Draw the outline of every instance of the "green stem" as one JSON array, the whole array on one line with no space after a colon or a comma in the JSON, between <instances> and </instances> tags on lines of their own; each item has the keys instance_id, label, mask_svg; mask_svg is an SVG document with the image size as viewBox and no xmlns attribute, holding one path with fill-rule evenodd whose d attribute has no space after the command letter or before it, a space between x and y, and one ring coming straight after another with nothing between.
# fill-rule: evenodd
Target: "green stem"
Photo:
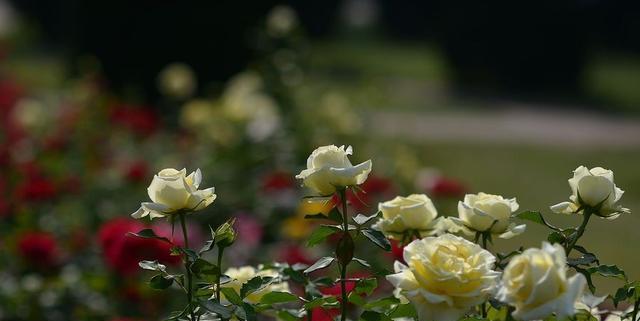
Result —
<instances>
[{"instance_id":1,"label":"green stem","mask_svg":"<svg viewBox=\"0 0 640 321\"><path fill-rule=\"evenodd\" d=\"M344 262L346 263L340 265L341 281L340 280L341 288L341 294L342 298L341 307L341 321L345 321L347 314L347 307L348 297L346 287L347 266L349 262ZM339 191L342 204L343 224L343 229L344 233L349 233L348 226L347 204L346 193L346 188Z\"/></svg>"},{"instance_id":2,"label":"green stem","mask_svg":"<svg viewBox=\"0 0 640 321\"><path fill-rule=\"evenodd\" d=\"M220 303L220 296L221 290L220 285L222 273L222 265L221 267L224 248L224 247L218 247L217 265L219 272L218 276L216 280L216 294L215 298L217 303Z\"/></svg>"},{"instance_id":3,"label":"green stem","mask_svg":"<svg viewBox=\"0 0 640 321\"><path fill-rule=\"evenodd\" d=\"M484 232L476 232L475 238L475 242L483 248L483 249L488 250L487 245L487 237L482 233ZM482 318L486 318L487 315L486 302L483 302L480 307L481 313ZM487 233L489 232L485 232L483 233Z\"/></svg>"},{"instance_id":4,"label":"green stem","mask_svg":"<svg viewBox=\"0 0 640 321\"><path fill-rule=\"evenodd\" d=\"M192 274L189 267L190 263L189 258L186 254L184 259L185 265L187 280L187 294L188 306L191 316L191 320L196 320L194 311L192 303L193 299L192 294L193 296L192 289ZM189 249L188 236L184 213L180 213L179 216L183 234L185 249Z\"/></svg>"},{"instance_id":5,"label":"green stem","mask_svg":"<svg viewBox=\"0 0 640 321\"><path fill-rule=\"evenodd\" d=\"M567 245L566 250L566 256L568 257L570 253L573 249L577 243L579 239L584 233L589 220L593 213L589 208L585 208L583 214L583 220L581 224L575 233L575 237L572 237Z\"/></svg>"}]
</instances>

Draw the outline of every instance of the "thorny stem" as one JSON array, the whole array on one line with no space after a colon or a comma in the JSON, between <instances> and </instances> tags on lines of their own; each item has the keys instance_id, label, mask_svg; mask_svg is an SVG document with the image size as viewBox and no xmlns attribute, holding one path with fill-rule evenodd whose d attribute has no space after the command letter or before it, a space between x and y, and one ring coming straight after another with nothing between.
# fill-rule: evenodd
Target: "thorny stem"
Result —
<instances>
[{"instance_id":1,"label":"thorny stem","mask_svg":"<svg viewBox=\"0 0 640 321\"><path fill-rule=\"evenodd\" d=\"M594 212L590 209L585 207L583 215L583 220L581 224L575 233L576 233L574 237L571 237L569 241L565 250L566 250L566 256L568 257L571 251L572 251L580 237L583 235L590 218Z\"/></svg>"},{"instance_id":2,"label":"thorny stem","mask_svg":"<svg viewBox=\"0 0 640 321\"><path fill-rule=\"evenodd\" d=\"M194 310L192 304L192 276L191 271L189 267L190 263L189 257L185 255L185 266L187 278L187 293L188 307L190 311L191 320L196 320ZM188 236L184 213L179 213L180 222L182 227L185 249L189 249Z\"/></svg>"},{"instance_id":3,"label":"thorny stem","mask_svg":"<svg viewBox=\"0 0 640 321\"><path fill-rule=\"evenodd\" d=\"M342 300L341 305L341 321L345 321L347 314L347 305L348 299L346 285L346 281L347 267L349 262L344 262L346 263L340 265L341 281L340 279ZM343 229L344 233L349 233L348 226L348 219L346 193L346 189L339 190L342 204L343 225Z\"/></svg>"},{"instance_id":4,"label":"thorny stem","mask_svg":"<svg viewBox=\"0 0 640 321\"><path fill-rule=\"evenodd\" d=\"M221 290L220 286L222 273L222 265L221 267L224 248L225 247L219 247L218 250L217 261L217 265L219 273L217 278L216 281L216 294L215 298L217 303L220 303L220 296Z\"/></svg>"}]
</instances>

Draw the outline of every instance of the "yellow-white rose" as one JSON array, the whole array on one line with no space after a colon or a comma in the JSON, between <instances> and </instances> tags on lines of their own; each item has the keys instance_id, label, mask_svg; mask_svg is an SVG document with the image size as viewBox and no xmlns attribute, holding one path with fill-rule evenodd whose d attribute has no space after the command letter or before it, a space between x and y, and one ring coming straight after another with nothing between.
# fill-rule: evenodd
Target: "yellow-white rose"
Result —
<instances>
[{"instance_id":1,"label":"yellow-white rose","mask_svg":"<svg viewBox=\"0 0 640 321\"><path fill-rule=\"evenodd\" d=\"M158 174L156 174L147 190L150 198L152 202L143 202L138 210L131 216L135 218L141 218L148 215L151 219L166 216L180 210L188 210L193 211L200 210L210 205L217 198L213 187L201 190L198 189L202 179L200 168L186 176L186 169L178 170L171 168L161 170Z\"/></svg>"},{"instance_id":2,"label":"yellow-white rose","mask_svg":"<svg viewBox=\"0 0 640 321\"><path fill-rule=\"evenodd\" d=\"M230 277L231 281L220 286L225 287L232 288L239 294L243 284L244 284L255 277L270 277L274 279L265 286L249 294L244 300L245 302L254 304L259 303L261 299L265 294L276 291L277 292L291 292L287 282L280 280L280 277L277 271L272 269L259 270L251 266L242 266L244 267L230 268L223 273ZM223 301L226 300L222 296Z\"/></svg>"},{"instance_id":3,"label":"yellow-white rose","mask_svg":"<svg viewBox=\"0 0 640 321\"><path fill-rule=\"evenodd\" d=\"M372 165L371 160L353 166L347 156L352 154L352 146L345 148L344 146L338 147L334 145L318 147L307 159L307 168L299 173L295 178L304 180L302 184L321 196L327 196L335 193L337 189L352 186L359 185L365 182L371 170Z\"/></svg>"},{"instance_id":4,"label":"yellow-white rose","mask_svg":"<svg viewBox=\"0 0 640 321\"><path fill-rule=\"evenodd\" d=\"M437 216L437 211L432 202L425 194L413 194L406 197L398 196L391 200L379 204L378 209L382 214L382 218L373 226L392 238L397 238L402 236L405 232L416 231L424 236L428 235L434 230L435 219Z\"/></svg>"},{"instance_id":5,"label":"yellow-white rose","mask_svg":"<svg viewBox=\"0 0 640 321\"><path fill-rule=\"evenodd\" d=\"M517 225L511 221L512 214L520 207L515 198L507 199L499 195L486 194L481 192L477 194L469 194L465 195L464 201L459 201L458 206L458 219L452 218L453 221L459 223L465 228L461 229L468 234L473 234L476 232L489 232L493 234L498 234L500 238L510 238L524 232L527 225Z\"/></svg>"},{"instance_id":6,"label":"yellow-white rose","mask_svg":"<svg viewBox=\"0 0 640 321\"><path fill-rule=\"evenodd\" d=\"M596 215L610 219L614 219L623 213L628 213L629 209L621 207L618 203L624 192L614 184L614 175L612 171L601 167L597 167L590 169L584 166L580 166L574 172L574 176L568 180L570 186L573 194L569 197L570 201L561 203L551 206L551 210L557 213L564 213L568 214L575 213L582 209L586 206L597 210Z\"/></svg>"},{"instance_id":7,"label":"yellow-white rose","mask_svg":"<svg viewBox=\"0 0 640 321\"><path fill-rule=\"evenodd\" d=\"M176 98L182 99L190 97L195 91L197 86L197 82L195 73L191 67L184 63L172 63L164 68L158 75L158 89L164 94Z\"/></svg>"},{"instance_id":8,"label":"yellow-white rose","mask_svg":"<svg viewBox=\"0 0 640 321\"><path fill-rule=\"evenodd\" d=\"M473 307L486 301L494 291L499 273L492 269L496 258L490 253L479 246L460 237L448 234L437 237L428 237L412 242L404 248L403 258L407 262L407 266L397 261L393 264L397 274L388 275L386 279L396 287L396 295L402 299L406 298L413 304L418 314L418 320L456 321Z\"/></svg>"},{"instance_id":9,"label":"yellow-white rose","mask_svg":"<svg viewBox=\"0 0 640 321\"><path fill-rule=\"evenodd\" d=\"M563 247L558 244L552 245L544 241L541 249L533 248L525 250L522 254L513 257L505 269L502 278L502 285L497 295L498 299L515 307L513 315L518 320L541 320L555 312L558 319L575 314L575 303L581 297L586 281L582 274L577 274L568 279L566 275L566 256Z\"/></svg>"}]
</instances>

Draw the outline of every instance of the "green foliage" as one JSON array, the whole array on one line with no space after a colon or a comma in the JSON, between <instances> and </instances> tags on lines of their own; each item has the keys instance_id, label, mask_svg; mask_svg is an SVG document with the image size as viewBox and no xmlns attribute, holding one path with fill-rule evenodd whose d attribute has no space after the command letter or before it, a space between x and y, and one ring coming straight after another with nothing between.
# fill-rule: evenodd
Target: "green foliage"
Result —
<instances>
[{"instance_id":1,"label":"green foliage","mask_svg":"<svg viewBox=\"0 0 640 321\"><path fill-rule=\"evenodd\" d=\"M312 265L306 269L304 271L305 275L315 271L323 269L331 265L335 260L335 258L331 257L323 257L318 260Z\"/></svg>"},{"instance_id":2,"label":"green foliage","mask_svg":"<svg viewBox=\"0 0 640 321\"><path fill-rule=\"evenodd\" d=\"M390 251L391 249L391 245L389 241L384 235L382 232L369 228L365 228L361 230L361 233L374 244L382 249L386 251Z\"/></svg>"},{"instance_id":3,"label":"green foliage","mask_svg":"<svg viewBox=\"0 0 640 321\"><path fill-rule=\"evenodd\" d=\"M520 219L525 220L539 224L544 225L551 229L556 231L560 231L560 229L552 225L546 221L541 213L537 211L524 211L513 216Z\"/></svg>"},{"instance_id":4,"label":"green foliage","mask_svg":"<svg viewBox=\"0 0 640 321\"><path fill-rule=\"evenodd\" d=\"M307 241L307 247L311 247L316 245L324 241L328 237L342 230L338 226L330 225L322 225L314 230Z\"/></svg>"}]
</instances>

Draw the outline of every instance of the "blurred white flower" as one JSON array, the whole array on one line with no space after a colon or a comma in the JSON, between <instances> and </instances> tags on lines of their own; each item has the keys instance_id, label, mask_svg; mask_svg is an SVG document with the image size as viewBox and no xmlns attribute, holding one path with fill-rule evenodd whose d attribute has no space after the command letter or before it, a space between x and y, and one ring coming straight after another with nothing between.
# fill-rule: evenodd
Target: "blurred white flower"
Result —
<instances>
[{"instance_id":1,"label":"blurred white flower","mask_svg":"<svg viewBox=\"0 0 640 321\"><path fill-rule=\"evenodd\" d=\"M242 266L244 267L230 268L223 273L230 277L231 281L220 286L234 289L239 294L242 287L245 283L256 277L268 277L272 278L271 282L246 296L244 300L245 302L254 304L259 303L263 296L268 293L275 292L291 292L287 282L281 280L277 271L272 269L266 269L262 270L251 266ZM221 299L226 302L226 300L222 295Z\"/></svg>"},{"instance_id":2,"label":"blurred white flower","mask_svg":"<svg viewBox=\"0 0 640 321\"><path fill-rule=\"evenodd\" d=\"M432 202L425 194L413 194L406 197L398 196L391 200L379 204L378 209L382 214L382 218L372 226L381 231L390 238L398 239L408 232L418 233L422 237L434 233L437 214L437 211Z\"/></svg>"},{"instance_id":3,"label":"blurred white flower","mask_svg":"<svg viewBox=\"0 0 640 321\"><path fill-rule=\"evenodd\" d=\"M266 21L267 32L274 37L280 37L285 36L292 32L296 28L298 24L298 18L296 13L291 7L284 5L278 5L273 8L268 14Z\"/></svg>"},{"instance_id":4,"label":"blurred white flower","mask_svg":"<svg viewBox=\"0 0 640 321\"><path fill-rule=\"evenodd\" d=\"M197 81L195 73L190 66L184 63L173 63L168 65L163 69L161 71L158 76L158 87L161 93L174 98L184 99L190 97L195 92L197 85Z\"/></svg>"}]
</instances>

